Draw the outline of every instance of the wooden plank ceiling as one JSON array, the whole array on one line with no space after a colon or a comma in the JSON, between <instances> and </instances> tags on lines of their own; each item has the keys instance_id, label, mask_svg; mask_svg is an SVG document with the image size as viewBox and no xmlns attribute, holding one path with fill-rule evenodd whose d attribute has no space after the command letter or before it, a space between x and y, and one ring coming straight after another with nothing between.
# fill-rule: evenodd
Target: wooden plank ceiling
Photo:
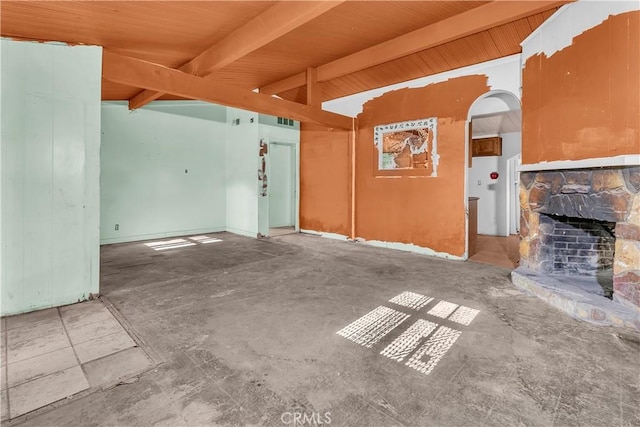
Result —
<instances>
[{"instance_id":1,"label":"wooden plank ceiling","mask_svg":"<svg viewBox=\"0 0 640 427\"><path fill-rule=\"evenodd\" d=\"M207 78L212 84L232 86L249 90L260 88L267 94L275 93L287 100L306 104L305 72L315 68L320 82L314 90L322 101L521 52L518 44L566 1L352 1L319 2L225 1L27 1L2 0L1 5L1 36L19 39L101 45L116 58L125 56L150 62ZM117 81L103 79L103 100L130 100L138 95L136 107L166 92L160 99L179 99L179 93L164 90L158 94L148 87L133 87ZM413 47L411 51L403 52L404 40ZM420 48L421 39L436 44ZM391 59L379 64L371 56ZM397 58L390 57L392 48L401 53ZM203 56L190 65L186 64L208 50ZM364 69L350 70L361 63L365 65Z\"/></svg>"}]
</instances>

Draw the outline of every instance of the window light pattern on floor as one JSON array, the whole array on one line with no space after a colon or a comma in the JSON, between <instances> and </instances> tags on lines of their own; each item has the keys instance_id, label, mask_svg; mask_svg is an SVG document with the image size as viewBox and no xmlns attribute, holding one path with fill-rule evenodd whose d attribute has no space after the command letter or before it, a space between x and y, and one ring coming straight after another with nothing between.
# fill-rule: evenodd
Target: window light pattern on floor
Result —
<instances>
[{"instance_id":1,"label":"window light pattern on floor","mask_svg":"<svg viewBox=\"0 0 640 427\"><path fill-rule=\"evenodd\" d=\"M184 239L174 239L170 240L160 241L145 243L145 245L157 251L161 251L164 250L190 246L194 246L197 244Z\"/></svg>"},{"instance_id":2,"label":"window light pattern on floor","mask_svg":"<svg viewBox=\"0 0 640 427\"><path fill-rule=\"evenodd\" d=\"M426 375L430 374L439 362L452 347L458 338L463 334L461 330L438 324L439 320L431 321L419 317L429 316L450 321L465 326L469 326L481 310L455 304L441 299L426 312L422 311L411 315L384 306L380 306L340 330L337 334L370 349L393 330L411 317L418 317L410 326L383 349L380 354L398 362L402 362L407 358L405 365L414 369ZM434 299L417 293L406 291L389 300L390 303L417 310L427 307Z\"/></svg>"},{"instance_id":3,"label":"window light pattern on floor","mask_svg":"<svg viewBox=\"0 0 640 427\"><path fill-rule=\"evenodd\" d=\"M380 340L384 336L407 319L409 315L384 306L380 306L338 331L337 334L358 344L370 348Z\"/></svg>"},{"instance_id":4,"label":"window light pattern on floor","mask_svg":"<svg viewBox=\"0 0 640 427\"><path fill-rule=\"evenodd\" d=\"M183 247L194 246L198 244L205 244L219 242L223 241L220 239L204 235L200 236L193 236L186 238L181 238L145 243L145 245L157 251L172 249Z\"/></svg>"},{"instance_id":5,"label":"window light pattern on floor","mask_svg":"<svg viewBox=\"0 0 640 427\"><path fill-rule=\"evenodd\" d=\"M461 331L455 330L442 325L420 348L407 362L406 365L425 374L429 374L449 349L450 349L461 334ZM424 356L430 356L426 361L422 360Z\"/></svg>"},{"instance_id":6,"label":"window light pattern on floor","mask_svg":"<svg viewBox=\"0 0 640 427\"><path fill-rule=\"evenodd\" d=\"M425 306L434 299L414 292L405 291L389 300L389 302L402 306L418 310Z\"/></svg>"},{"instance_id":7,"label":"window light pattern on floor","mask_svg":"<svg viewBox=\"0 0 640 427\"><path fill-rule=\"evenodd\" d=\"M440 301L432 308L428 312L428 314L444 319L446 319L459 305L445 301Z\"/></svg>"},{"instance_id":8,"label":"window light pattern on floor","mask_svg":"<svg viewBox=\"0 0 640 427\"><path fill-rule=\"evenodd\" d=\"M460 324L467 326L471 323L479 312L479 310L463 306L461 306L447 319Z\"/></svg>"},{"instance_id":9,"label":"window light pattern on floor","mask_svg":"<svg viewBox=\"0 0 640 427\"><path fill-rule=\"evenodd\" d=\"M423 319L419 319L383 350L381 354L397 361L401 361L418 347L420 341L434 331L438 326L437 324Z\"/></svg>"},{"instance_id":10,"label":"window light pattern on floor","mask_svg":"<svg viewBox=\"0 0 640 427\"><path fill-rule=\"evenodd\" d=\"M211 237L209 236L203 235L201 236L195 236L189 237L189 239L198 243L204 244L220 242L223 241L220 239Z\"/></svg>"}]
</instances>

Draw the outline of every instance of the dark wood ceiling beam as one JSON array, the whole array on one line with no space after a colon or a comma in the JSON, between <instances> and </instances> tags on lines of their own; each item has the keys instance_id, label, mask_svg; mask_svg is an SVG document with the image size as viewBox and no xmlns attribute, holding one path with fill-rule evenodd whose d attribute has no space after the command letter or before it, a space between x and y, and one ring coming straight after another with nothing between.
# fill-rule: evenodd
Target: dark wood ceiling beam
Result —
<instances>
[{"instance_id":1,"label":"dark wood ceiling beam","mask_svg":"<svg viewBox=\"0 0 640 427\"><path fill-rule=\"evenodd\" d=\"M323 14L344 2L345 1L310 1L298 2L282 1L277 3L190 61L179 68L180 71L197 76L205 76L234 62ZM164 94L160 92L146 90L139 93L129 101L130 109L140 108Z\"/></svg>"},{"instance_id":2,"label":"dark wood ceiling beam","mask_svg":"<svg viewBox=\"0 0 640 427\"><path fill-rule=\"evenodd\" d=\"M143 88L148 90L166 93L186 98L205 101L218 104L276 116L286 117L305 122L312 122L333 128L351 130L353 125L353 118L325 111L320 108L297 103L258 93L245 89L213 83L204 78L195 76L170 68L138 59L117 54L103 50L103 79L116 83Z\"/></svg>"},{"instance_id":3,"label":"dark wood ceiling beam","mask_svg":"<svg viewBox=\"0 0 640 427\"><path fill-rule=\"evenodd\" d=\"M422 28L317 67L317 81L323 82L362 70L461 38L528 16L560 6L573 1L527 1L497 0L490 3L477 7ZM279 81L272 83L260 88L260 92L266 94L278 94L294 88L303 86L306 82L306 72L302 72Z\"/></svg>"}]
</instances>

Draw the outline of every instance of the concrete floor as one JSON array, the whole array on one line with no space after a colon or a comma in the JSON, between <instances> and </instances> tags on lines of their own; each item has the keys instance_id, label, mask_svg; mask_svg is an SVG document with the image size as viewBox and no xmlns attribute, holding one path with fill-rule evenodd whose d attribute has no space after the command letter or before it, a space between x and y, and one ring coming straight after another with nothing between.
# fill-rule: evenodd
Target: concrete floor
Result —
<instances>
[{"instance_id":1,"label":"concrete floor","mask_svg":"<svg viewBox=\"0 0 640 427\"><path fill-rule=\"evenodd\" d=\"M102 390L25 420L24 425L152 425L175 426L212 425L297 425L329 424L345 426L594 425L640 425L640 344L635 336L577 321L532 296L524 295L509 282L510 270L483 264L451 261L303 235L288 235L261 241L220 233L221 242L157 250L140 242L102 247L102 293L119 311L147 349L165 362L140 376L137 381ZM429 374L380 353L404 336L411 325L420 320L456 331L457 338L440 341L421 361L439 360ZM380 306L412 316L382 337L379 324L370 323L362 345L335 333ZM457 323L433 310L442 301L480 310L468 325ZM388 302L406 290L435 299L418 310ZM413 334L417 344L433 339Z\"/></svg>"}]
</instances>

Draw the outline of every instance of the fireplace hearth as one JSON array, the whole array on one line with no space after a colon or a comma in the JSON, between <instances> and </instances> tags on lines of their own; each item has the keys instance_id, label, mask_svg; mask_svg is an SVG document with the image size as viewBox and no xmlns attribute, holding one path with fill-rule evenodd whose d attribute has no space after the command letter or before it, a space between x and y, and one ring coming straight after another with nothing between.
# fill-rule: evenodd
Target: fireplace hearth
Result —
<instances>
[{"instance_id":1,"label":"fireplace hearth","mask_svg":"<svg viewBox=\"0 0 640 427\"><path fill-rule=\"evenodd\" d=\"M544 294L579 317L599 323L611 324L622 323L640 330L640 166L520 172L521 228L520 267L512 273L514 284L532 291L530 282L525 286L523 281L539 283L545 289L537 294ZM622 320L617 310L621 306L630 309L631 313ZM615 303L611 308L616 314L609 316L605 308Z\"/></svg>"}]
</instances>

